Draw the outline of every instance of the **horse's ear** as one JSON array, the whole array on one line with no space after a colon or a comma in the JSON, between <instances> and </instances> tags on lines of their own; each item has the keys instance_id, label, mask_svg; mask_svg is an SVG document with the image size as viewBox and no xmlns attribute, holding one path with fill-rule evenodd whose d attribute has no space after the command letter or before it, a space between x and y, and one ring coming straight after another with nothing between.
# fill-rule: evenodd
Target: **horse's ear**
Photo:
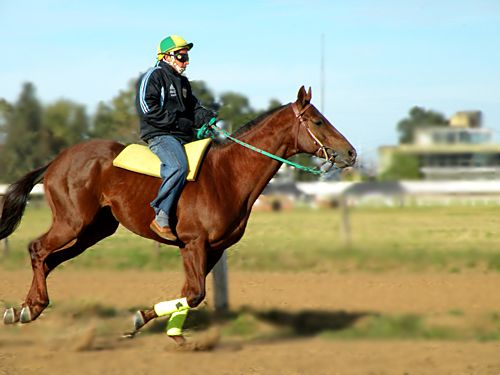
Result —
<instances>
[{"instance_id":1,"label":"horse's ear","mask_svg":"<svg viewBox=\"0 0 500 375\"><path fill-rule=\"evenodd\" d=\"M305 87L303 86L300 87L297 98L297 104L302 108L308 104L310 103L312 95L311 93L311 89L309 86L309 91L306 93Z\"/></svg>"}]
</instances>

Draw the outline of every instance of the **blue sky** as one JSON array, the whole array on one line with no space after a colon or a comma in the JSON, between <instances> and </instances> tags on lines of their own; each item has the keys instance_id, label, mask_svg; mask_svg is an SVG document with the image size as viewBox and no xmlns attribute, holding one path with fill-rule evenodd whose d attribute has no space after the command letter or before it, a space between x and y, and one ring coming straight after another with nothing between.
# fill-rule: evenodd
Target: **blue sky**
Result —
<instances>
[{"instance_id":1,"label":"blue sky","mask_svg":"<svg viewBox=\"0 0 500 375\"><path fill-rule=\"evenodd\" d=\"M286 0L240 2L232 1L87 1L29 0L21 2L0 0L0 96L10 101L17 100L23 82L30 81L36 85L38 97L46 104L64 97L86 105L91 114L99 101L108 101L154 63L156 45L166 35L177 34L194 43L187 75L191 79L204 80L216 95L230 90L246 95L254 108L266 108L270 99L275 98L284 103L294 100L300 85L313 86L313 104L321 108L321 35L324 35L325 91L323 112L351 141L364 158L376 158L377 146L397 143L396 125L414 104L442 112L448 117L458 110L483 110L484 125L500 133L500 1L396 0L383 1Z\"/></svg>"}]
</instances>

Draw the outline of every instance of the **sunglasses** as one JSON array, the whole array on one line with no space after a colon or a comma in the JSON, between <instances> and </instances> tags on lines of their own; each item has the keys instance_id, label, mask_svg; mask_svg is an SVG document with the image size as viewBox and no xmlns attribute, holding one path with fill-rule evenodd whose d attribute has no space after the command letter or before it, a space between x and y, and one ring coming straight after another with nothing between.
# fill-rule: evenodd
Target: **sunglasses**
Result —
<instances>
[{"instance_id":1,"label":"sunglasses","mask_svg":"<svg viewBox=\"0 0 500 375\"><path fill-rule=\"evenodd\" d=\"M189 57L187 53L171 53L170 56L172 56L178 61L182 63L189 61Z\"/></svg>"}]
</instances>

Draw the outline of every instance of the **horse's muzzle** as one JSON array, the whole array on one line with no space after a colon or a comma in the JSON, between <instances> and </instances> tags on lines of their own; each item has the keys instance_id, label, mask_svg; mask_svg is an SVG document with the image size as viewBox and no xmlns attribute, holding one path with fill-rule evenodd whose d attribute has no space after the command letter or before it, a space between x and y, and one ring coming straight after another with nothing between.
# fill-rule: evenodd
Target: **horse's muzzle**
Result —
<instances>
[{"instance_id":1,"label":"horse's muzzle","mask_svg":"<svg viewBox=\"0 0 500 375\"><path fill-rule=\"evenodd\" d=\"M343 152L336 152L335 150L328 148L326 151L328 155L328 162L338 168L343 168L352 166L356 163L357 153L353 147Z\"/></svg>"}]
</instances>

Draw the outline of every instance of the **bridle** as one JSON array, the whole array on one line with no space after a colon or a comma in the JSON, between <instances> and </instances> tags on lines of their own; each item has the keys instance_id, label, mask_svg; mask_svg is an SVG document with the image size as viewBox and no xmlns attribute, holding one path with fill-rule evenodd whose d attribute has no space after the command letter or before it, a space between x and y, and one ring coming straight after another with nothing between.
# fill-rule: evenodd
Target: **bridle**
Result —
<instances>
[{"instance_id":1,"label":"bridle","mask_svg":"<svg viewBox=\"0 0 500 375\"><path fill-rule=\"evenodd\" d=\"M216 118L214 117L206 124L205 124L197 131L197 138L200 139L210 137L215 138L216 133L221 134L228 139L244 147L280 162L301 170L317 175L321 175L326 173L333 167L337 168L335 164L335 158L338 156L334 149L323 145L321 141L313 134L303 117L304 114L311 105L312 104L308 104L299 111L295 102L291 105L296 117L299 121L297 127L297 132L295 142L295 150L299 151L298 146L298 142L299 132L302 124L318 148L314 153L322 152L326 161L321 168L314 168L298 164L258 148L240 140L232 136L224 129L217 127L216 122ZM331 155L328 154L328 149L332 151Z\"/></svg>"},{"instance_id":2,"label":"bridle","mask_svg":"<svg viewBox=\"0 0 500 375\"><path fill-rule=\"evenodd\" d=\"M318 148L315 152L316 155L319 152L323 154L325 161L333 164L337 155L334 149L330 147L325 146L314 134L309 127L307 123L303 117L304 114L311 106L310 102L306 105L299 111L296 102L291 105L294 112L295 116L299 121L299 125L297 126L297 130L295 140L295 149L298 150L298 142L300 126L302 125L305 129L307 133L312 139L314 143ZM329 155L327 151L329 149L333 151L332 155Z\"/></svg>"}]
</instances>

